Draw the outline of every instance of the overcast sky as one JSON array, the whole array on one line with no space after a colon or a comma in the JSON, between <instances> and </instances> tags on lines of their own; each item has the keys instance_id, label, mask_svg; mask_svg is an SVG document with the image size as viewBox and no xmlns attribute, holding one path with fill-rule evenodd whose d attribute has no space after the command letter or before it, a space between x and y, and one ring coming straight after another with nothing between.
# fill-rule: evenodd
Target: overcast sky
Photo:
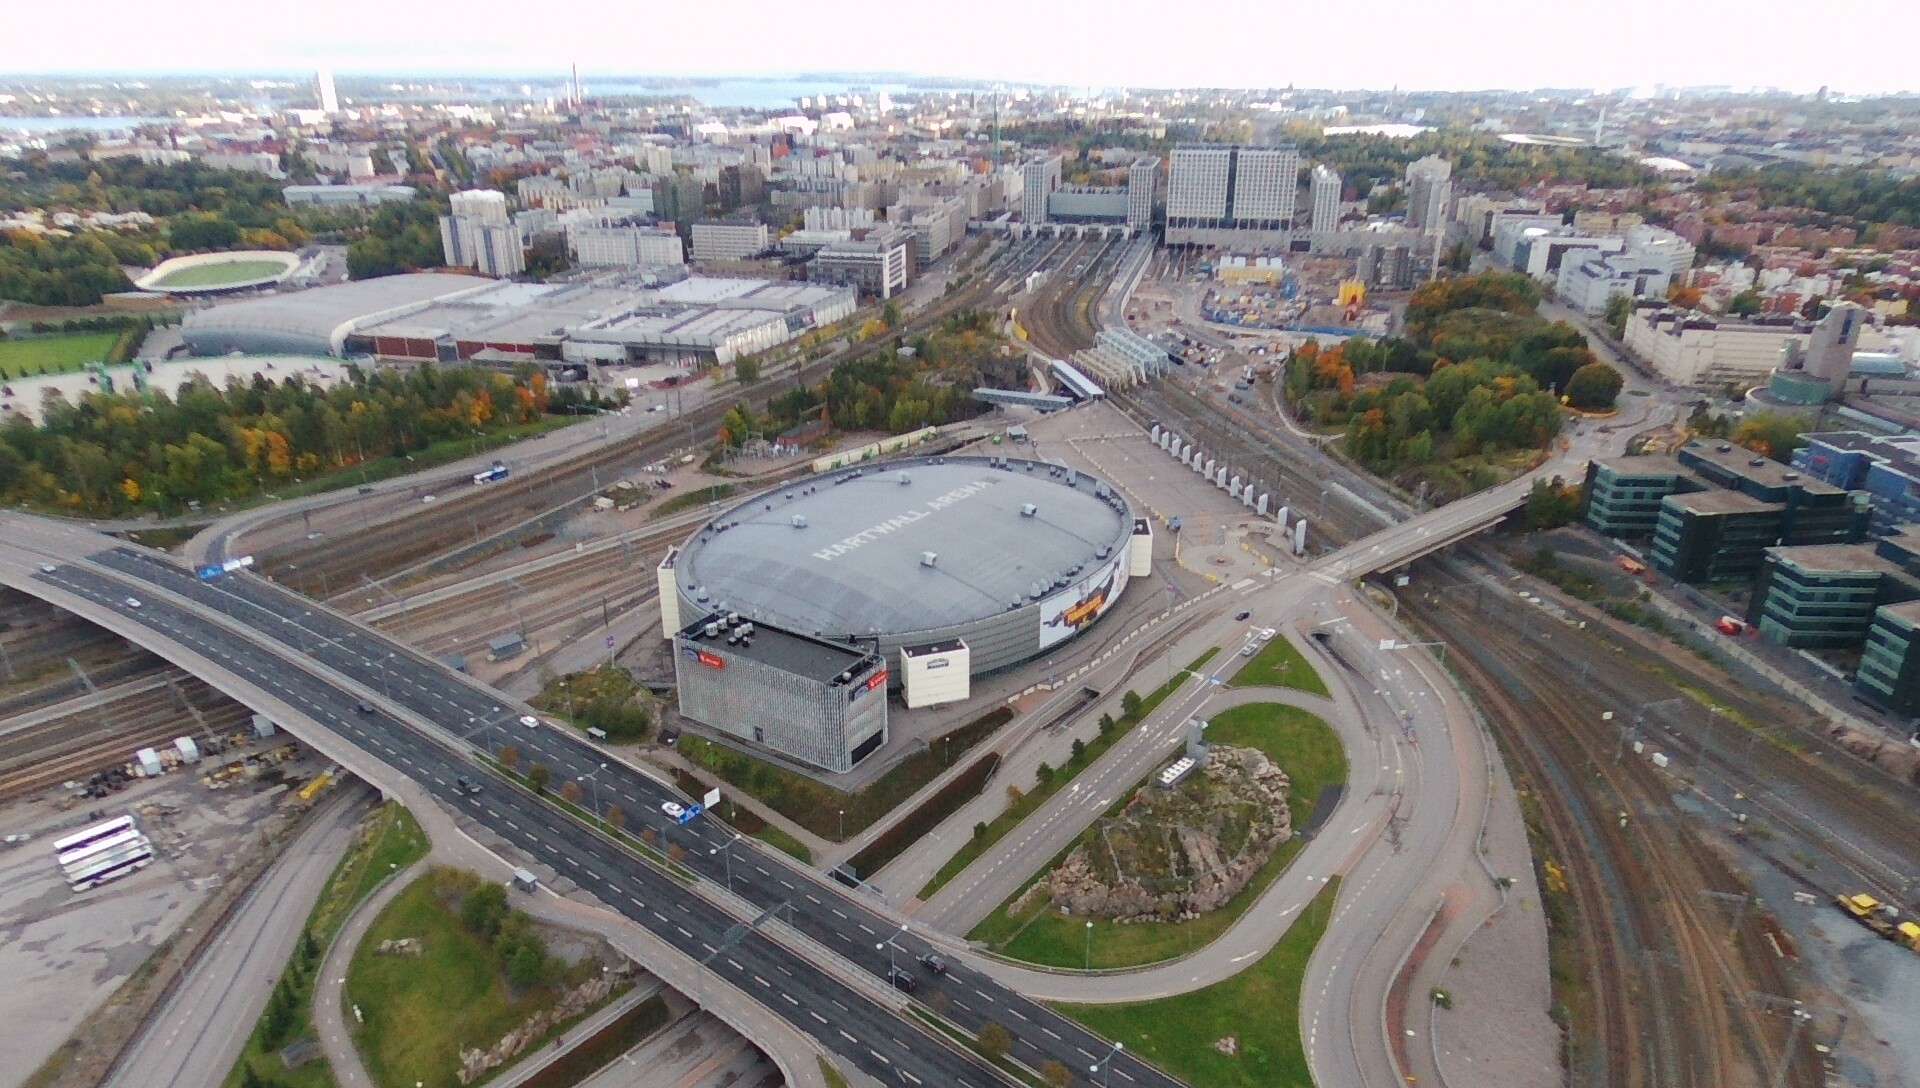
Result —
<instances>
[{"instance_id":1,"label":"overcast sky","mask_svg":"<svg viewBox=\"0 0 1920 1088\"><path fill-rule=\"evenodd\" d=\"M567 0L547 6L484 0L90 0L84 4L7 0L0 22L0 70L33 73L297 73L328 65L337 72L403 75L562 73L576 61L588 86L614 75L779 75L807 71L893 71L1076 86L1277 86L1454 89L1732 84L1873 93L1920 89L1911 51L1920 39L1920 4L1912 0L1698 0L1673 4L1590 4L1548 0L1388 0L1288 3L1269 0L1030 0L1014 3L842 0L832 3L761 0Z\"/></svg>"}]
</instances>

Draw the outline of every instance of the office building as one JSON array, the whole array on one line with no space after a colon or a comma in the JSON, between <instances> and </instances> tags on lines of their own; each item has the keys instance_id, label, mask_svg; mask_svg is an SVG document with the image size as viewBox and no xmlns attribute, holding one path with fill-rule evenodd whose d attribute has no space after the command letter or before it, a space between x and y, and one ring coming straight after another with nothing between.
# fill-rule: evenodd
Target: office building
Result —
<instances>
[{"instance_id":1,"label":"office building","mask_svg":"<svg viewBox=\"0 0 1920 1088\"><path fill-rule=\"evenodd\" d=\"M466 190L449 194L451 216L494 225L505 225L510 221L506 193L495 190Z\"/></svg>"},{"instance_id":2,"label":"office building","mask_svg":"<svg viewBox=\"0 0 1920 1088\"><path fill-rule=\"evenodd\" d=\"M1168 244L1237 245L1283 244L1294 225L1298 192L1299 150L1291 146L1268 147L1189 144L1175 147L1170 161L1167 206L1167 240Z\"/></svg>"},{"instance_id":3,"label":"office building","mask_svg":"<svg viewBox=\"0 0 1920 1088\"><path fill-rule=\"evenodd\" d=\"M927 268L948 253L964 239L968 218L966 202L958 197L939 199L915 196L888 209L887 223L913 233L916 244L916 263L919 268ZM790 237L783 240L783 249L787 248ZM822 245L843 239L829 239ZM872 217L868 212L869 225Z\"/></svg>"},{"instance_id":4,"label":"office building","mask_svg":"<svg viewBox=\"0 0 1920 1088\"><path fill-rule=\"evenodd\" d=\"M1071 223L1124 223L1128 213L1129 193L1124 187L1061 186L1048 197L1048 221Z\"/></svg>"},{"instance_id":5,"label":"office building","mask_svg":"<svg viewBox=\"0 0 1920 1088\"><path fill-rule=\"evenodd\" d=\"M1872 509L1871 533L1886 538L1909 527L1920 526L1920 436L1902 435L1881 438L1861 432L1829 432L1806 434L1807 444L1793 455L1793 469L1840 488L1865 493Z\"/></svg>"},{"instance_id":6,"label":"office building","mask_svg":"<svg viewBox=\"0 0 1920 1088\"><path fill-rule=\"evenodd\" d=\"M912 232L888 224L856 232L849 240L830 244L820 249L807 268L809 282L851 286L871 297L887 299L904 289L917 270L915 237Z\"/></svg>"},{"instance_id":7,"label":"office building","mask_svg":"<svg viewBox=\"0 0 1920 1088\"><path fill-rule=\"evenodd\" d=\"M1595 531L1613 538L1638 539L1651 537L1659 519L1662 502L1667 496L1705 490L1710 486L1692 474L1672 455L1641 455L1589 461L1583 493L1586 506L1582 517Z\"/></svg>"},{"instance_id":8,"label":"office building","mask_svg":"<svg viewBox=\"0 0 1920 1088\"><path fill-rule=\"evenodd\" d=\"M1126 225L1136 232L1144 232L1152 227L1154 202L1159 163L1158 157L1144 157L1133 161L1128 172Z\"/></svg>"},{"instance_id":9,"label":"office building","mask_svg":"<svg viewBox=\"0 0 1920 1088\"><path fill-rule=\"evenodd\" d=\"M676 266L685 264L684 248L677 233L652 227L625 225L621 226L585 226L570 232L578 263L585 266L623 267Z\"/></svg>"},{"instance_id":10,"label":"office building","mask_svg":"<svg viewBox=\"0 0 1920 1088\"><path fill-rule=\"evenodd\" d=\"M326 114L331 115L339 113L339 102L332 73L326 69L320 69L316 74L315 81L319 109Z\"/></svg>"},{"instance_id":11,"label":"office building","mask_svg":"<svg viewBox=\"0 0 1920 1088\"><path fill-rule=\"evenodd\" d=\"M1603 253L1598 250L1583 250L1564 254L1557 277L1555 293L1562 303L1586 315L1596 317L1603 316L1612 297L1620 295L1630 298L1664 298L1673 279L1662 261L1644 259L1634 250L1616 254Z\"/></svg>"},{"instance_id":12,"label":"office building","mask_svg":"<svg viewBox=\"0 0 1920 1088\"><path fill-rule=\"evenodd\" d=\"M1316 164L1312 171L1310 190L1311 195L1310 228L1314 233L1330 233L1338 229L1340 201L1343 189L1343 181L1340 175L1323 164Z\"/></svg>"},{"instance_id":13,"label":"office building","mask_svg":"<svg viewBox=\"0 0 1920 1088\"><path fill-rule=\"evenodd\" d=\"M1832 394L1839 394L1849 375L1862 328L1866 325L1866 310L1852 302L1840 302L1832 305L1829 311L1814 327L1806 349L1805 369L1810 376L1826 381Z\"/></svg>"},{"instance_id":14,"label":"office building","mask_svg":"<svg viewBox=\"0 0 1920 1088\"><path fill-rule=\"evenodd\" d=\"M1662 500L1649 558L1654 568L1682 582L1702 583L1744 579L1759 570L1765 549L1776 545L1793 547L1854 544L1865 538L1872 513L1865 496L1828 484L1729 443L1692 440L1675 452L1676 463L1710 487L1705 491L1670 494Z\"/></svg>"},{"instance_id":15,"label":"office building","mask_svg":"<svg viewBox=\"0 0 1920 1088\"><path fill-rule=\"evenodd\" d=\"M657 177L652 186L652 200L655 213L663 219L686 225L706 216L705 183L690 174L675 173Z\"/></svg>"},{"instance_id":16,"label":"office building","mask_svg":"<svg viewBox=\"0 0 1920 1088\"><path fill-rule=\"evenodd\" d=\"M1856 544L1806 547L1770 547L1765 550L1763 564L1749 605L1748 618L1763 637L1792 648L1842 648L1858 646L1866 640L1880 607L1920 599L1920 581L1879 554L1873 546Z\"/></svg>"},{"instance_id":17,"label":"office building","mask_svg":"<svg viewBox=\"0 0 1920 1088\"><path fill-rule=\"evenodd\" d=\"M1634 254L1638 260L1648 265L1657 264L1665 269L1670 277L1679 277L1692 267L1696 254L1695 246L1685 238L1670 230L1654 225L1641 223L1630 227L1624 232L1628 252Z\"/></svg>"},{"instance_id":18,"label":"office building","mask_svg":"<svg viewBox=\"0 0 1920 1088\"><path fill-rule=\"evenodd\" d=\"M694 223L692 229L692 256L695 261L725 261L746 259L769 249L769 233L765 224L746 220L703 220Z\"/></svg>"},{"instance_id":19,"label":"office building","mask_svg":"<svg viewBox=\"0 0 1920 1088\"><path fill-rule=\"evenodd\" d=\"M717 614L692 623L674 635L674 660L681 715L726 735L829 772L846 772L886 742L888 670L882 656L870 648L780 629L769 624Z\"/></svg>"},{"instance_id":20,"label":"office building","mask_svg":"<svg viewBox=\"0 0 1920 1088\"><path fill-rule=\"evenodd\" d=\"M1022 220L1030 225L1047 222L1049 197L1061 186L1062 164L1061 155L1031 158L1022 166Z\"/></svg>"},{"instance_id":21,"label":"office building","mask_svg":"<svg viewBox=\"0 0 1920 1088\"><path fill-rule=\"evenodd\" d=\"M469 190L450 194L451 214L438 219L446 265L473 267L484 275L500 278L516 275L525 271L524 251L520 233L510 222L505 193L494 190Z\"/></svg>"},{"instance_id":22,"label":"office building","mask_svg":"<svg viewBox=\"0 0 1920 1088\"><path fill-rule=\"evenodd\" d=\"M1662 378L1674 384L1717 388L1731 386L1743 388L1765 380L1783 363L1783 345L1790 341L1804 346L1812 333L1808 324L1793 317L1732 319L1658 305L1636 308L1627 320L1623 344Z\"/></svg>"},{"instance_id":23,"label":"office building","mask_svg":"<svg viewBox=\"0 0 1920 1088\"><path fill-rule=\"evenodd\" d=\"M1901 717L1920 718L1920 600L1877 607L1867 635L1855 679L1855 693L1870 704Z\"/></svg>"},{"instance_id":24,"label":"office building","mask_svg":"<svg viewBox=\"0 0 1920 1088\"><path fill-rule=\"evenodd\" d=\"M282 197L289 206L359 206L411 202L418 192L410 186L381 183L337 185L287 185L282 190Z\"/></svg>"},{"instance_id":25,"label":"office building","mask_svg":"<svg viewBox=\"0 0 1920 1088\"><path fill-rule=\"evenodd\" d=\"M1436 155L1430 155L1408 165L1405 176L1408 193L1406 225L1427 234L1437 235L1444 231L1452 195L1451 163Z\"/></svg>"}]
</instances>

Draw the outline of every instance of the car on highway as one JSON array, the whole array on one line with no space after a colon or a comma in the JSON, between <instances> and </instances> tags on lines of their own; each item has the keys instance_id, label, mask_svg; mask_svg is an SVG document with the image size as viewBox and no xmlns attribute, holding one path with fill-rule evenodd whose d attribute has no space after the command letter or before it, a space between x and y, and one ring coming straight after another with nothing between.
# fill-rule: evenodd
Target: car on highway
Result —
<instances>
[{"instance_id":1,"label":"car on highway","mask_svg":"<svg viewBox=\"0 0 1920 1088\"><path fill-rule=\"evenodd\" d=\"M677 820L685 814L685 808L677 802L669 800L662 803L660 807L662 812L669 817Z\"/></svg>"},{"instance_id":2,"label":"car on highway","mask_svg":"<svg viewBox=\"0 0 1920 1088\"><path fill-rule=\"evenodd\" d=\"M124 602L127 607L133 609L138 609L142 607L142 603L137 597L127 596Z\"/></svg>"},{"instance_id":3,"label":"car on highway","mask_svg":"<svg viewBox=\"0 0 1920 1088\"><path fill-rule=\"evenodd\" d=\"M456 776L456 787L462 792L466 794L476 794L481 792L481 787L476 783L464 776Z\"/></svg>"},{"instance_id":4,"label":"car on highway","mask_svg":"<svg viewBox=\"0 0 1920 1088\"><path fill-rule=\"evenodd\" d=\"M1237 405L1245 404L1243 398L1236 394L1230 394L1227 399L1231 403Z\"/></svg>"},{"instance_id":5,"label":"car on highway","mask_svg":"<svg viewBox=\"0 0 1920 1088\"><path fill-rule=\"evenodd\" d=\"M895 967L889 969L888 976L890 983L897 989L907 992L912 992L917 989L918 982L914 975L903 969Z\"/></svg>"},{"instance_id":6,"label":"car on highway","mask_svg":"<svg viewBox=\"0 0 1920 1088\"><path fill-rule=\"evenodd\" d=\"M1246 609L1235 614L1234 619L1237 621L1245 621L1249 619L1252 613Z\"/></svg>"},{"instance_id":7,"label":"car on highway","mask_svg":"<svg viewBox=\"0 0 1920 1088\"><path fill-rule=\"evenodd\" d=\"M50 563L45 563L40 565L41 572L50 574L55 573L57 569L55 565Z\"/></svg>"},{"instance_id":8,"label":"car on highway","mask_svg":"<svg viewBox=\"0 0 1920 1088\"><path fill-rule=\"evenodd\" d=\"M521 725L531 729L539 727L540 721L535 715L521 715L518 720Z\"/></svg>"},{"instance_id":9,"label":"car on highway","mask_svg":"<svg viewBox=\"0 0 1920 1088\"><path fill-rule=\"evenodd\" d=\"M937 953L929 952L918 957L918 962L935 976L944 975L949 969L949 963L945 958Z\"/></svg>"},{"instance_id":10,"label":"car on highway","mask_svg":"<svg viewBox=\"0 0 1920 1088\"><path fill-rule=\"evenodd\" d=\"M1240 655L1244 657L1252 657L1256 651L1256 646L1252 644L1247 644L1240 650Z\"/></svg>"},{"instance_id":11,"label":"car on highway","mask_svg":"<svg viewBox=\"0 0 1920 1088\"><path fill-rule=\"evenodd\" d=\"M376 710L369 702L362 700L357 702L355 708L358 713L363 714L373 714Z\"/></svg>"}]
</instances>

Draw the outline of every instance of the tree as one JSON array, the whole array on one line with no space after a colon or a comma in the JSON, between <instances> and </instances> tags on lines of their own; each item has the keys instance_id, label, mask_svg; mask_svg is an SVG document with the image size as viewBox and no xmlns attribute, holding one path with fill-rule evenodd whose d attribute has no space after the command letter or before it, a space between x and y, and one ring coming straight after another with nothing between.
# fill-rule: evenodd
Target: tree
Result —
<instances>
[{"instance_id":1,"label":"tree","mask_svg":"<svg viewBox=\"0 0 1920 1088\"><path fill-rule=\"evenodd\" d=\"M1747 416L1734 427L1731 437L1735 443L1782 463L1789 463L1793 453L1805 443L1803 434L1811 428L1811 420L1805 416L1769 411L1760 411Z\"/></svg>"},{"instance_id":2,"label":"tree","mask_svg":"<svg viewBox=\"0 0 1920 1088\"><path fill-rule=\"evenodd\" d=\"M1075 738L1072 743L1071 750L1071 761L1077 763L1082 761L1086 753L1087 747L1083 739Z\"/></svg>"},{"instance_id":3,"label":"tree","mask_svg":"<svg viewBox=\"0 0 1920 1088\"><path fill-rule=\"evenodd\" d=\"M1575 371L1565 386L1567 401L1574 408L1592 411L1612 410L1624 382L1619 372L1605 363L1591 362Z\"/></svg>"},{"instance_id":4,"label":"tree","mask_svg":"<svg viewBox=\"0 0 1920 1088\"><path fill-rule=\"evenodd\" d=\"M1702 299L1702 292L1699 288L1686 285L1676 281L1669 287L1668 296L1668 301L1676 306L1688 309L1697 309Z\"/></svg>"},{"instance_id":5,"label":"tree","mask_svg":"<svg viewBox=\"0 0 1920 1088\"><path fill-rule=\"evenodd\" d=\"M988 823L981 821L974 824L973 834L973 838L977 840L985 837L988 829Z\"/></svg>"},{"instance_id":6,"label":"tree","mask_svg":"<svg viewBox=\"0 0 1920 1088\"><path fill-rule=\"evenodd\" d=\"M1604 321L1616 340L1624 336L1626 323L1631 314L1634 300L1631 296L1623 293L1615 293L1608 298L1604 317Z\"/></svg>"},{"instance_id":7,"label":"tree","mask_svg":"<svg viewBox=\"0 0 1920 1088\"><path fill-rule=\"evenodd\" d=\"M1042 1079L1050 1088L1070 1088L1073 1080L1072 1071L1063 1063L1056 1059L1047 1059L1041 1066L1039 1071Z\"/></svg>"},{"instance_id":8,"label":"tree","mask_svg":"<svg viewBox=\"0 0 1920 1088\"><path fill-rule=\"evenodd\" d=\"M268 1088L268 1083L255 1069L250 1060L242 1060L241 1068L240 1088Z\"/></svg>"},{"instance_id":9,"label":"tree","mask_svg":"<svg viewBox=\"0 0 1920 1088\"><path fill-rule=\"evenodd\" d=\"M735 361L734 367L736 379L743 385L752 383L759 380L761 372L759 360L751 358L742 358Z\"/></svg>"},{"instance_id":10,"label":"tree","mask_svg":"<svg viewBox=\"0 0 1920 1088\"><path fill-rule=\"evenodd\" d=\"M167 230L169 243L174 250L184 251L222 250L235 247L241 240L241 229L234 222L214 214L191 214L174 217L168 224Z\"/></svg>"},{"instance_id":11,"label":"tree","mask_svg":"<svg viewBox=\"0 0 1920 1088\"><path fill-rule=\"evenodd\" d=\"M1138 718L1144 704L1142 699L1134 690L1128 690L1123 696L1121 707L1124 716L1131 718Z\"/></svg>"},{"instance_id":12,"label":"tree","mask_svg":"<svg viewBox=\"0 0 1920 1088\"><path fill-rule=\"evenodd\" d=\"M520 759L520 752L516 746L509 744L500 746L498 756L500 764L509 771L514 771Z\"/></svg>"},{"instance_id":13,"label":"tree","mask_svg":"<svg viewBox=\"0 0 1920 1088\"><path fill-rule=\"evenodd\" d=\"M497 883L482 883L463 896L460 907L460 915L463 925L479 936L491 940L500 932L501 926L508 914L505 886Z\"/></svg>"},{"instance_id":14,"label":"tree","mask_svg":"<svg viewBox=\"0 0 1920 1088\"><path fill-rule=\"evenodd\" d=\"M561 798L571 804L578 804L583 792L578 782L572 779L563 780L558 792Z\"/></svg>"},{"instance_id":15,"label":"tree","mask_svg":"<svg viewBox=\"0 0 1920 1088\"><path fill-rule=\"evenodd\" d=\"M987 1021L979 1030L976 1039L979 1050L992 1061L1001 1061L1010 1049L1012 1042L1011 1036L1005 1027L994 1021Z\"/></svg>"},{"instance_id":16,"label":"tree","mask_svg":"<svg viewBox=\"0 0 1920 1088\"><path fill-rule=\"evenodd\" d=\"M536 793L543 793L551 778L551 769L543 763L534 763L528 773L528 781Z\"/></svg>"},{"instance_id":17,"label":"tree","mask_svg":"<svg viewBox=\"0 0 1920 1088\"><path fill-rule=\"evenodd\" d=\"M616 804L608 804L604 814L604 818L608 825L616 829L622 828L625 820L624 813L620 805Z\"/></svg>"},{"instance_id":18,"label":"tree","mask_svg":"<svg viewBox=\"0 0 1920 1088\"><path fill-rule=\"evenodd\" d=\"M1749 288L1731 296L1724 309L1725 313L1737 316L1750 316L1760 313L1764 302L1756 290Z\"/></svg>"},{"instance_id":19,"label":"tree","mask_svg":"<svg viewBox=\"0 0 1920 1088\"><path fill-rule=\"evenodd\" d=\"M538 941L533 939L521 940L507 963L507 980L517 989L524 990L541 982L546 970L546 956Z\"/></svg>"},{"instance_id":20,"label":"tree","mask_svg":"<svg viewBox=\"0 0 1920 1088\"><path fill-rule=\"evenodd\" d=\"M889 300L883 307L880 315L880 319L887 329L892 330L900 325L902 317L901 312L897 304L893 301Z\"/></svg>"},{"instance_id":21,"label":"tree","mask_svg":"<svg viewBox=\"0 0 1920 1088\"><path fill-rule=\"evenodd\" d=\"M1525 510L1526 528L1531 531L1557 528L1570 523L1578 516L1581 500L1581 489L1577 486L1567 486L1561 478L1556 476L1551 480L1537 480L1533 483Z\"/></svg>"},{"instance_id":22,"label":"tree","mask_svg":"<svg viewBox=\"0 0 1920 1088\"><path fill-rule=\"evenodd\" d=\"M1117 724L1111 713L1103 713L1100 718L1098 727L1099 735L1103 738L1108 736L1113 730Z\"/></svg>"}]
</instances>

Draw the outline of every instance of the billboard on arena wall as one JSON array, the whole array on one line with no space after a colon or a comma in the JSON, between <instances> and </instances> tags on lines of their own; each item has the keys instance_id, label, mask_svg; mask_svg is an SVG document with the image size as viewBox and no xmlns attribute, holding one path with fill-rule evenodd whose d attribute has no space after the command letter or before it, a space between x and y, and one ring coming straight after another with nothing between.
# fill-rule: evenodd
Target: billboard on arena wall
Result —
<instances>
[{"instance_id":1,"label":"billboard on arena wall","mask_svg":"<svg viewBox=\"0 0 1920 1088\"><path fill-rule=\"evenodd\" d=\"M1114 605L1123 592L1128 580L1126 553L1123 549L1084 578L1042 601L1040 613L1040 648L1044 650L1066 640L1095 621Z\"/></svg>"}]
</instances>

